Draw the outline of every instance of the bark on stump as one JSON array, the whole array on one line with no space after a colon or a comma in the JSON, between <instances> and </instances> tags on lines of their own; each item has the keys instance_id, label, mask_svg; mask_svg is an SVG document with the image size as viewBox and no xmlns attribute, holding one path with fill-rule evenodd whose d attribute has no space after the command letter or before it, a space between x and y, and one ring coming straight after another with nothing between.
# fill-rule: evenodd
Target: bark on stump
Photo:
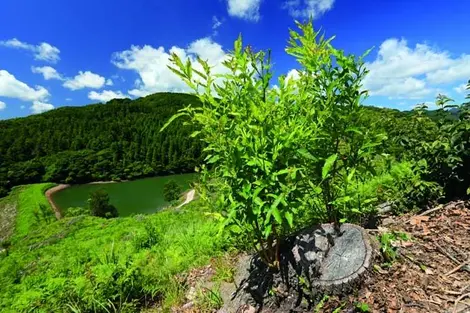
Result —
<instances>
[{"instance_id":1,"label":"bark on stump","mask_svg":"<svg viewBox=\"0 0 470 313\"><path fill-rule=\"evenodd\" d=\"M349 292L355 287L363 281L365 275L371 267L373 250L371 244L369 236L364 229L356 225L350 224L345 224L341 225L340 230L341 235L337 235L332 224L323 224L304 231L297 235L294 244L292 251L295 260L297 264L297 270L301 270L304 275L310 282L311 288L315 293L342 294Z\"/></svg>"}]
</instances>

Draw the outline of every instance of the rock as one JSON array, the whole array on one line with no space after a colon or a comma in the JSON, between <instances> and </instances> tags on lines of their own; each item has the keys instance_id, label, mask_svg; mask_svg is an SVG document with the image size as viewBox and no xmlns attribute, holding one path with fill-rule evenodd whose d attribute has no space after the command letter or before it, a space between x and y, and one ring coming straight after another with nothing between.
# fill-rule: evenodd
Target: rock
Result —
<instances>
[{"instance_id":1,"label":"rock","mask_svg":"<svg viewBox=\"0 0 470 313\"><path fill-rule=\"evenodd\" d=\"M256 313L256 309L253 306L249 305L242 305L237 311L237 312L244 313Z\"/></svg>"},{"instance_id":2,"label":"rock","mask_svg":"<svg viewBox=\"0 0 470 313\"><path fill-rule=\"evenodd\" d=\"M386 218L382 220L382 225L384 226L388 226L395 223L394 219L389 217Z\"/></svg>"},{"instance_id":3,"label":"rock","mask_svg":"<svg viewBox=\"0 0 470 313\"><path fill-rule=\"evenodd\" d=\"M383 214L391 212L393 209L393 204L390 202L387 202L380 204L377 206L377 210L379 214Z\"/></svg>"},{"instance_id":4,"label":"rock","mask_svg":"<svg viewBox=\"0 0 470 313\"><path fill-rule=\"evenodd\" d=\"M183 310L187 310L193 307L194 306L194 302L190 301L192 302L189 302L185 304L180 308Z\"/></svg>"},{"instance_id":5,"label":"rock","mask_svg":"<svg viewBox=\"0 0 470 313\"><path fill-rule=\"evenodd\" d=\"M196 300L197 292L195 287L190 287L190 288L187 295L186 296L187 300L192 301Z\"/></svg>"}]
</instances>

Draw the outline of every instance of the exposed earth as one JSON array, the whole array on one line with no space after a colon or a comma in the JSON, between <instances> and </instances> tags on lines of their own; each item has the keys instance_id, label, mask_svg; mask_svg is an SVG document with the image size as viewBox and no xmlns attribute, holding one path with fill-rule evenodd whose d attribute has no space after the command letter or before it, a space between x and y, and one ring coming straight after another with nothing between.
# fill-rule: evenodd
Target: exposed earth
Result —
<instances>
[{"instance_id":1,"label":"exposed earth","mask_svg":"<svg viewBox=\"0 0 470 313\"><path fill-rule=\"evenodd\" d=\"M325 297L320 305L318 300L313 309L305 312L380 312L392 313L407 312L413 313L444 312L460 313L470 312L470 212L464 202L452 202L444 206L440 206L417 215L408 214L400 216L383 217L379 229L367 230L373 238L381 234L401 234L390 241L391 247L397 251L397 258L392 262L387 262L383 258L378 259L360 288L346 295ZM212 264L203 268L195 269L188 274L186 281L189 297L188 302L178 308L174 308L174 312L208 312L198 308L197 303L190 295L203 286L204 291L214 287L212 280L215 271ZM240 275L235 275L235 283L223 283L218 290L225 304L223 308L208 310L214 312L225 313L258 312L254 307L232 302L231 297L240 281ZM232 264L239 272L246 268L246 263L250 258L245 255L239 256ZM274 312L270 309L263 308L260 312Z\"/></svg>"}]
</instances>

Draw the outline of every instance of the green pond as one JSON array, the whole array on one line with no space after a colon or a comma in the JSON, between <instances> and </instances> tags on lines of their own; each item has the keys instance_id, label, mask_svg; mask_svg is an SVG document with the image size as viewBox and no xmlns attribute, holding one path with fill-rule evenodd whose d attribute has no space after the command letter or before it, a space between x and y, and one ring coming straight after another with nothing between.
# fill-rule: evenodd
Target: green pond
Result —
<instances>
[{"instance_id":1,"label":"green pond","mask_svg":"<svg viewBox=\"0 0 470 313\"><path fill-rule=\"evenodd\" d=\"M73 207L86 207L90 193L99 189L103 189L107 191L110 197L110 201L118 210L120 216L128 216L132 214L137 214L154 213L168 204L164 199L163 194L163 188L166 182L171 179L175 180L186 192L190 187L190 183L196 180L196 174L183 174L176 175L148 178L125 182L97 184L91 184L75 185L57 192L53 194L52 199L60 209L64 211L68 208Z\"/></svg>"}]
</instances>

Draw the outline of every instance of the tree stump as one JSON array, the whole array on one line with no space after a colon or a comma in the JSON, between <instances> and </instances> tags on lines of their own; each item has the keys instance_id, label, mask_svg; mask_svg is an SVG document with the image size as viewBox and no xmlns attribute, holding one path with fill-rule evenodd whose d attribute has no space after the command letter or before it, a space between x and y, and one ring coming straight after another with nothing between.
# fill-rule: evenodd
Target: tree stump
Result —
<instances>
[{"instance_id":1,"label":"tree stump","mask_svg":"<svg viewBox=\"0 0 470 313\"><path fill-rule=\"evenodd\" d=\"M286 312L311 312L313 308L324 295L346 295L350 293L364 281L365 276L372 264L373 248L371 239L365 230L357 225L349 224L342 224L338 235L332 224L321 224L301 231L287 238L282 242L280 250L281 264L280 272L267 267L261 260L258 255L248 255L240 259L236 268L235 283L232 289L226 285L223 289L224 309L228 312L236 311L244 305L250 305L259 309L263 312L277 313Z\"/></svg>"},{"instance_id":2,"label":"tree stump","mask_svg":"<svg viewBox=\"0 0 470 313\"><path fill-rule=\"evenodd\" d=\"M363 228L352 224L345 224L341 225L339 234L336 233L332 224L323 224L318 226L305 230L300 233L295 237L294 246L292 250L298 273L301 272L310 283L312 290L316 293L343 294L349 292L361 282L372 264L372 255L373 251L369 237Z\"/></svg>"}]
</instances>

